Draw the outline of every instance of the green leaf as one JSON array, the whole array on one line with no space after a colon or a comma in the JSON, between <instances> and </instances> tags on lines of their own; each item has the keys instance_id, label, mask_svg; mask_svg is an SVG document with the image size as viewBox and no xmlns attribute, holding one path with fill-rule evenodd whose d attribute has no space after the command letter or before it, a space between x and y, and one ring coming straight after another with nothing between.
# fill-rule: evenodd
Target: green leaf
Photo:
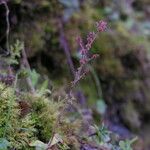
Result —
<instances>
[{"instance_id":1,"label":"green leaf","mask_svg":"<svg viewBox=\"0 0 150 150\"><path fill-rule=\"evenodd\" d=\"M137 139L137 137L133 138L135 139L129 140L128 139L124 141L120 141L119 144L119 145L121 149L122 150L133 150L131 146Z\"/></svg>"},{"instance_id":2,"label":"green leaf","mask_svg":"<svg viewBox=\"0 0 150 150\"><path fill-rule=\"evenodd\" d=\"M101 144L108 143L106 142L110 141L110 131L108 131L108 130L103 123L102 126L100 128L95 125L96 132L97 134L97 138Z\"/></svg>"},{"instance_id":3,"label":"green leaf","mask_svg":"<svg viewBox=\"0 0 150 150\"><path fill-rule=\"evenodd\" d=\"M97 101L96 106L97 110L100 114L104 114L106 110L106 105L104 101L104 100L101 99Z\"/></svg>"},{"instance_id":4,"label":"green leaf","mask_svg":"<svg viewBox=\"0 0 150 150\"><path fill-rule=\"evenodd\" d=\"M45 80L41 85L40 92L43 93L48 87L48 80Z\"/></svg>"},{"instance_id":5,"label":"green leaf","mask_svg":"<svg viewBox=\"0 0 150 150\"><path fill-rule=\"evenodd\" d=\"M48 145L38 140L34 141L28 145L32 146L30 147L36 147L36 150L46 150L46 149Z\"/></svg>"},{"instance_id":6,"label":"green leaf","mask_svg":"<svg viewBox=\"0 0 150 150\"><path fill-rule=\"evenodd\" d=\"M31 78L32 84L34 87L37 85L40 75L36 72L37 71L33 69L33 70L29 72Z\"/></svg>"}]
</instances>

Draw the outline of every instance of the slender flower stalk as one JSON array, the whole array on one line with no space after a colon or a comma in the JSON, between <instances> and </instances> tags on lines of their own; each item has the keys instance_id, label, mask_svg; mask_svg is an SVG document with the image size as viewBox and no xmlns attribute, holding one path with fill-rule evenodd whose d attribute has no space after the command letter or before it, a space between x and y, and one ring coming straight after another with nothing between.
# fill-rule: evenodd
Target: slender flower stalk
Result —
<instances>
[{"instance_id":1,"label":"slender flower stalk","mask_svg":"<svg viewBox=\"0 0 150 150\"><path fill-rule=\"evenodd\" d=\"M96 26L97 32L89 32L86 39L86 43L84 43L81 37L77 37L77 42L80 47L80 51L79 52L81 56L80 61L80 65L77 69L75 75L75 77L72 83L72 86L75 86L77 82L81 79L89 72L86 68L85 66L92 60L97 58L100 55L96 54L90 54L90 52L92 45L97 37L98 35L98 33L105 31L107 27L107 22L103 21L98 21L97 23L96 21Z\"/></svg>"}]
</instances>

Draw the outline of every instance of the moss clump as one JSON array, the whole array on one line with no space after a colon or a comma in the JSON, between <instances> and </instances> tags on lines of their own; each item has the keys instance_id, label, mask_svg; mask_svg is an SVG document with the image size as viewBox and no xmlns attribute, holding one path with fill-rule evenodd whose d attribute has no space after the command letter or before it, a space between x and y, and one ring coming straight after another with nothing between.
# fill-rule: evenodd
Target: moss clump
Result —
<instances>
[{"instance_id":1,"label":"moss clump","mask_svg":"<svg viewBox=\"0 0 150 150\"><path fill-rule=\"evenodd\" d=\"M32 119L35 124L35 128L37 132L36 135L38 139L44 142L48 142L52 136L53 127L55 126L57 119L60 113L60 110L63 105L63 102L54 102L53 100L49 100L49 99L43 96L31 95L26 96L29 98L26 98L30 101L32 109L31 112Z\"/></svg>"},{"instance_id":2,"label":"moss clump","mask_svg":"<svg viewBox=\"0 0 150 150\"><path fill-rule=\"evenodd\" d=\"M30 113L32 117L32 121L34 122L36 131L37 131L35 137L36 135L37 139L45 143L47 143L49 142L52 137L53 139L54 133L55 133L59 134L63 140L65 144L70 145L73 147L78 147L79 145L79 143L77 139L77 134L79 138L81 130L82 121L81 118L72 120L71 118L73 117L72 115L70 116L68 112L63 109L66 108L67 110L67 106L65 102L63 101L55 101L50 98L44 96L40 96L36 94L35 95L27 94L25 96L28 101L30 102L31 106L32 109Z\"/></svg>"},{"instance_id":3,"label":"moss clump","mask_svg":"<svg viewBox=\"0 0 150 150\"><path fill-rule=\"evenodd\" d=\"M8 141L9 147L17 150L21 149L22 150L28 150L33 148L29 144L36 140L40 140L41 142L48 143L53 136L54 132L62 136L63 141L68 145L74 145L74 141L76 142L75 147L79 144L75 135L78 135L81 128L81 121L77 120L71 121L67 115L67 111L62 111L66 106L64 101L55 101L48 97L39 95L36 93L32 95L26 92L25 93L21 93L17 96L13 88L9 87L4 84L0 83L0 103L1 101L0 110L0 142L4 141ZM63 114L60 113L65 113Z\"/></svg>"},{"instance_id":4,"label":"moss clump","mask_svg":"<svg viewBox=\"0 0 150 150\"><path fill-rule=\"evenodd\" d=\"M3 138L7 140L10 144L10 148L18 149L22 149L29 146L28 145L29 141L32 139L33 135L33 123L29 115L28 115L21 119L19 107L17 102L17 98L14 92L13 88L8 87L5 85L1 83L0 84L0 104L1 102L0 109L0 138Z\"/></svg>"}]
</instances>

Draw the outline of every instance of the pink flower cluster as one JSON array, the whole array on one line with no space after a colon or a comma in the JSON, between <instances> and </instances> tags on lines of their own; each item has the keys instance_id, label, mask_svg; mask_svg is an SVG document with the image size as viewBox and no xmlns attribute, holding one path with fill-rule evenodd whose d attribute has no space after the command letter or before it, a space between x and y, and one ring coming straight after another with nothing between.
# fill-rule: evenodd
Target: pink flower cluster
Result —
<instances>
[{"instance_id":1,"label":"pink flower cluster","mask_svg":"<svg viewBox=\"0 0 150 150\"><path fill-rule=\"evenodd\" d=\"M103 21L98 21L100 22L96 22L96 27L99 32L101 32L105 31L105 30L107 27L107 22Z\"/></svg>"},{"instance_id":2,"label":"pink flower cluster","mask_svg":"<svg viewBox=\"0 0 150 150\"><path fill-rule=\"evenodd\" d=\"M77 41L80 46L80 52L81 56L80 60L80 64L82 64L82 65L87 63L93 56L95 57L95 56L94 54L90 59L88 55L89 53L90 48L91 50L92 45L96 38L97 34L94 32L89 32L88 36L87 34L87 40L86 38L87 42L84 46L84 44L82 38L80 37L77 38Z\"/></svg>"},{"instance_id":3,"label":"pink flower cluster","mask_svg":"<svg viewBox=\"0 0 150 150\"><path fill-rule=\"evenodd\" d=\"M85 45L81 37L79 37L77 38L77 42L80 47L80 52L81 56L80 61L80 67L77 69L74 81L72 82L75 84L77 82L86 75L88 71L87 71L83 69L86 64L93 59L97 58L98 56L98 54L94 54L90 55L90 52L89 52L92 46L92 45L96 38L98 33L101 32L105 31L105 30L107 27L107 22L103 21L98 21L100 22L96 22L96 26L97 32L89 32L89 34L88 34L86 39L86 43Z\"/></svg>"},{"instance_id":4,"label":"pink flower cluster","mask_svg":"<svg viewBox=\"0 0 150 150\"><path fill-rule=\"evenodd\" d=\"M96 22L96 27L98 32L94 33L96 32L89 32L89 34L88 34L86 39L86 43L85 46L81 37L78 37L77 39L77 43L78 43L80 47L80 51L81 57L80 62L81 64L85 64L92 59L97 57L98 55L94 54L89 58L88 56L90 48L91 50L92 45L96 38L98 33L104 31L107 27L107 22L103 21L98 21L100 22Z\"/></svg>"}]
</instances>

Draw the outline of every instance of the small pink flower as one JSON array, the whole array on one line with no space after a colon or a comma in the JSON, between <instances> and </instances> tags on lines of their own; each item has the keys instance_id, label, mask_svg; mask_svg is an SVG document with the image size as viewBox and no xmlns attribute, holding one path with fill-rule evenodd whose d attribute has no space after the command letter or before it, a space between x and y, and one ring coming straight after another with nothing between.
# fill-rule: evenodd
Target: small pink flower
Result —
<instances>
[{"instance_id":1,"label":"small pink flower","mask_svg":"<svg viewBox=\"0 0 150 150\"><path fill-rule=\"evenodd\" d=\"M80 52L82 56L86 55L87 54L87 50L85 49L81 49Z\"/></svg>"},{"instance_id":2,"label":"small pink flower","mask_svg":"<svg viewBox=\"0 0 150 150\"><path fill-rule=\"evenodd\" d=\"M96 38L96 33L94 32L89 32L89 34L87 36L87 42L86 46L87 50L91 50L90 49L93 43Z\"/></svg>"},{"instance_id":3,"label":"small pink flower","mask_svg":"<svg viewBox=\"0 0 150 150\"><path fill-rule=\"evenodd\" d=\"M96 22L96 26L98 31L100 32L104 31L107 27L107 22L103 21L98 21L100 22Z\"/></svg>"},{"instance_id":4,"label":"small pink flower","mask_svg":"<svg viewBox=\"0 0 150 150\"><path fill-rule=\"evenodd\" d=\"M78 44L80 45L81 49L85 49L84 46L82 38L79 36L76 38Z\"/></svg>"},{"instance_id":5,"label":"small pink flower","mask_svg":"<svg viewBox=\"0 0 150 150\"><path fill-rule=\"evenodd\" d=\"M86 64L87 60L88 59L83 58L81 59L80 60L81 65L82 64Z\"/></svg>"},{"instance_id":6,"label":"small pink flower","mask_svg":"<svg viewBox=\"0 0 150 150\"><path fill-rule=\"evenodd\" d=\"M94 59L100 56L97 54L93 54L92 58Z\"/></svg>"}]
</instances>

